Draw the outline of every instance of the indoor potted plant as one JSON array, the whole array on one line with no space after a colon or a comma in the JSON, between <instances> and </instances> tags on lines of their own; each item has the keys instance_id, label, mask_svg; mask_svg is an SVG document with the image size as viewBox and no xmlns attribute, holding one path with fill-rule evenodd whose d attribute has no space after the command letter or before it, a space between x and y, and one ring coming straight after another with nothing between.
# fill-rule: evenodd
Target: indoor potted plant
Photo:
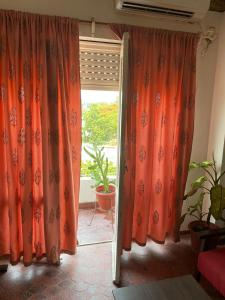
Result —
<instances>
[{"instance_id":1,"label":"indoor potted plant","mask_svg":"<svg viewBox=\"0 0 225 300\"><path fill-rule=\"evenodd\" d=\"M85 152L89 155L92 160L92 164L89 167L92 179L96 180L95 181L96 201L97 201L100 208L104 210L110 210L115 204L115 200L116 188L113 180L110 180L108 172L109 170L109 164L107 156L106 158L104 152L104 147L101 147L93 146L92 149L88 149L84 147Z\"/></svg>"},{"instance_id":2,"label":"indoor potted plant","mask_svg":"<svg viewBox=\"0 0 225 300\"><path fill-rule=\"evenodd\" d=\"M191 190L184 196L183 200L187 200L198 192L200 192L195 202L188 206L186 214L183 214L180 220L181 225L188 214L196 219L188 224L190 232L191 236L192 245L195 250L199 250L200 244L197 232L210 229L217 229L218 226L210 222L211 216L213 216L215 220L221 220L225 221L223 217L223 212L225 209L225 189L220 182L221 178L225 175L225 171L219 174L217 169L214 157L212 161L205 161L198 163L194 162L190 163L189 170L196 169L200 169L204 171L205 175L199 177L193 182L191 186ZM206 195L208 195L210 203L209 209L207 212L203 212L203 205Z\"/></svg>"}]
</instances>

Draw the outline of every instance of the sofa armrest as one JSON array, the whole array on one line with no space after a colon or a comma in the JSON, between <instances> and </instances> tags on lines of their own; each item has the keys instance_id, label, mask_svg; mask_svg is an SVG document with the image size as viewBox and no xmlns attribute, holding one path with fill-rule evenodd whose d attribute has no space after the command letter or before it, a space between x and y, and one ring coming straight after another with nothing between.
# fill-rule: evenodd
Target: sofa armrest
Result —
<instances>
[{"instance_id":1,"label":"sofa armrest","mask_svg":"<svg viewBox=\"0 0 225 300\"><path fill-rule=\"evenodd\" d=\"M206 239L212 237L219 237L225 235L225 228L218 228L220 229L205 230L201 232L198 233L200 239Z\"/></svg>"},{"instance_id":2,"label":"sofa armrest","mask_svg":"<svg viewBox=\"0 0 225 300\"><path fill-rule=\"evenodd\" d=\"M225 228L221 228L217 229L205 230L201 232L198 232L198 235L201 242L200 251L201 252L207 250L206 248L206 244L207 240L214 238L214 239L218 238L216 245L219 244L221 245L225 239Z\"/></svg>"}]
</instances>

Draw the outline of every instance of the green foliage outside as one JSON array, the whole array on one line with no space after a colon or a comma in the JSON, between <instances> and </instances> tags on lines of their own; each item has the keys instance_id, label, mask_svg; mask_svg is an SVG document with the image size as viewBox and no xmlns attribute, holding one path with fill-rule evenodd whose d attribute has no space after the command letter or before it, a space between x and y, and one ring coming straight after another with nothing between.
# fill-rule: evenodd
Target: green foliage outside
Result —
<instances>
[{"instance_id":1,"label":"green foliage outside","mask_svg":"<svg viewBox=\"0 0 225 300\"><path fill-rule=\"evenodd\" d=\"M92 171L90 169L91 165L92 167L93 162L89 160L88 161L82 162L81 163L81 176L93 177L92 176ZM113 162L109 161L108 164L108 175L111 176L116 176L116 166Z\"/></svg>"},{"instance_id":2,"label":"green foliage outside","mask_svg":"<svg viewBox=\"0 0 225 300\"><path fill-rule=\"evenodd\" d=\"M116 145L117 134L118 114L118 103L96 103L94 104L90 104L83 112L83 126L82 135L83 143L91 144L95 146L106 145L112 145L110 146Z\"/></svg>"}]
</instances>

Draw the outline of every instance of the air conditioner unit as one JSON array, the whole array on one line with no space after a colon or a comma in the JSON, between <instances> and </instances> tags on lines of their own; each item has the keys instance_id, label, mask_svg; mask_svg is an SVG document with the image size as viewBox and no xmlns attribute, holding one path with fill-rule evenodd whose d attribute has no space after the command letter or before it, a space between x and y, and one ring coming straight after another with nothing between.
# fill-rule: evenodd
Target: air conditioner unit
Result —
<instances>
[{"instance_id":1,"label":"air conditioner unit","mask_svg":"<svg viewBox=\"0 0 225 300\"><path fill-rule=\"evenodd\" d=\"M186 20L191 22L196 21L203 19L207 12L209 8L210 4L210 0L128 0L130 1L122 0L115 0L116 9L122 12L137 14L141 14L147 16L152 16L165 18L171 18L179 20Z\"/></svg>"}]
</instances>

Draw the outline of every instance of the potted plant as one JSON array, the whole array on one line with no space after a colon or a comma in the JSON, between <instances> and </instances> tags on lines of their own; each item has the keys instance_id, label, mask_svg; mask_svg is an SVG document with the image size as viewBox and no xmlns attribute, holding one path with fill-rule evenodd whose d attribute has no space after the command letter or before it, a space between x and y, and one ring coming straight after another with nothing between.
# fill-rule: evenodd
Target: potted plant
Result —
<instances>
[{"instance_id":1,"label":"potted plant","mask_svg":"<svg viewBox=\"0 0 225 300\"><path fill-rule=\"evenodd\" d=\"M92 149L88 149L84 147L85 152L90 156L92 160L92 164L88 167L90 171L92 179L95 179L96 200L98 203L99 207L103 210L110 210L115 204L115 198L116 188L113 180L110 180L108 172L109 172L109 162L107 157L105 157L104 151L104 147L98 148L100 147L94 146L93 145Z\"/></svg>"},{"instance_id":2,"label":"potted plant","mask_svg":"<svg viewBox=\"0 0 225 300\"><path fill-rule=\"evenodd\" d=\"M205 175L199 177L193 182L191 186L191 190L184 196L183 200L187 200L198 192L200 192L195 202L188 206L186 214L183 214L180 220L180 226L184 220L187 215L194 217L195 219L194 221L190 222L188 226L190 231L191 237L192 245L195 250L199 250L200 244L197 232L210 229L217 229L218 226L210 222L211 216L213 216L215 220L221 220L225 221L223 217L223 212L225 209L225 189L220 182L221 178L225 175L225 171L219 174L219 173L216 167L216 163L213 157L213 161L205 161L198 163L194 162L190 163L189 170L198 169L204 171ZM207 212L203 212L203 204L207 194L210 202L209 210Z\"/></svg>"}]
</instances>

